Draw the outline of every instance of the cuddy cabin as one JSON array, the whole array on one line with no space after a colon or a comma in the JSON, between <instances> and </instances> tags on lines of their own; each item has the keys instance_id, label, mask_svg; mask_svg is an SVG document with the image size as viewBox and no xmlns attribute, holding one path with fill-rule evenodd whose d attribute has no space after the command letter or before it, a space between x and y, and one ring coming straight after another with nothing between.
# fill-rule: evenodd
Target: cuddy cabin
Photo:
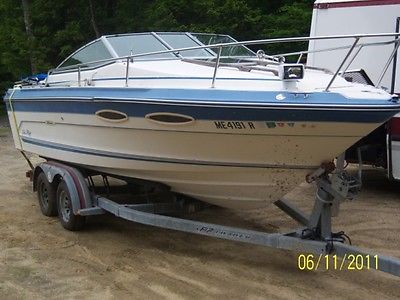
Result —
<instances>
[{"instance_id":1,"label":"cuddy cabin","mask_svg":"<svg viewBox=\"0 0 400 300\"><path fill-rule=\"evenodd\" d=\"M270 90L298 92L317 92L325 89L332 77L333 71L318 68L306 67L300 79L294 73L294 80L284 80L279 72L284 58L279 56L267 56L261 49L256 53L244 45L236 45L237 41L228 35L200 33L178 32L151 32L141 33L107 35L95 40L80 48L63 61L58 67L50 71L46 84L50 86L62 85L75 86L117 87L126 86L130 87L169 88L203 89L208 88L236 90L248 90L261 91ZM373 87L363 86L356 90L352 84L337 76L331 86L334 91L344 93L347 98L360 98L359 92L364 91L362 98L387 98L387 94ZM224 43L232 43L232 46L217 47L209 46ZM218 69L215 68L218 59Z\"/></svg>"},{"instance_id":2,"label":"cuddy cabin","mask_svg":"<svg viewBox=\"0 0 400 300\"><path fill-rule=\"evenodd\" d=\"M39 155L50 160L62 161L80 168L121 177L137 178L165 184L174 192L224 207L246 209L262 207L277 200L304 180L307 175L325 162L330 161L383 123L398 111L400 107L387 92L374 87L350 82L328 70L306 66L300 63L285 63L283 56L270 56L261 51L256 52L226 35L152 32L103 36L77 50L56 68L49 71L47 78L36 85L18 85L9 90L5 97L16 148ZM264 41L252 41L254 48Z\"/></svg>"}]
</instances>

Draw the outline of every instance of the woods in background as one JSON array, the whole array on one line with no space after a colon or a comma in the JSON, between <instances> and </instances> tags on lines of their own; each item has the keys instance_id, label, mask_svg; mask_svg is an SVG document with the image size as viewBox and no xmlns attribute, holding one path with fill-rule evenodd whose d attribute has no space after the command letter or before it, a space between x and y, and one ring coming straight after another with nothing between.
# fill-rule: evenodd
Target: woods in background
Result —
<instances>
[{"instance_id":1,"label":"woods in background","mask_svg":"<svg viewBox=\"0 0 400 300\"><path fill-rule=\"evenodd\" d=\"M223 33L231 35L240 40L292 36L309 36L313 0L284 0L278 1L240 0L72 0L59 0L55 1L41 0L0 0L0 89L3 91L21 77L38 72L44 72L57 65L73 51L89 41L104 34L150 31L185 31ZM279 49L267 49L271 54L291 50L298 45L288 44Z\"/></svg>"}]
</instances>

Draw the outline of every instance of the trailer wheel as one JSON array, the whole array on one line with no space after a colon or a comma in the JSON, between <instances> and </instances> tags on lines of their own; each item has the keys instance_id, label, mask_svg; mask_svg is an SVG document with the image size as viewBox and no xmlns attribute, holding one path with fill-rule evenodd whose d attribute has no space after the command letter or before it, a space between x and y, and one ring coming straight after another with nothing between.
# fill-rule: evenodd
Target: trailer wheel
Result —
<instances>
[{"instance_id":1,"label":"trailer wheel","mask_svg":"<svg viewBox=\"0 0 400 300\"><path fill-rule=\"evenodd\" d=\"M46 175L42 172L38 176L36 184L37 188L37 192L40 208L43 215L51 217L52 216L56 216L57 214L56 191L56 187L51 183L47 179Z\"/></svg>"},{"instance_id":2,"label":"trailer wheel","mask_svg":"<svg viewBox=\"0 0 400 300\"><path fill-rule=\"evenodd\" d=\"M59 218L62 226L66 229L72 231L76 231L81 230L85 222L85 217L73 214L72 204L70 194L67 185L64 181L61 181L58 187L57 192L57 205Z\"/></svg>"}]
</instances>

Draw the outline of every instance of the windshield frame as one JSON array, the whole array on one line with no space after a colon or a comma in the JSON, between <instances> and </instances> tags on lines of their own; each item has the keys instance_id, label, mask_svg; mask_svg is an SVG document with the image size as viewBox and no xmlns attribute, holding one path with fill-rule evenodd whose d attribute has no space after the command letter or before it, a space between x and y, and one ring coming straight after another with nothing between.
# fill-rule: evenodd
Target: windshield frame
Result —
<instances>
[{"instance_id":1,"label":"windshield frame","mask_svg":"<svg viewBox=\"0 0 400 300\"><path fill-rule=\"evenodd\" d=\"M105 35L86 44L75 51L60 63L55 69L62 68L62 65L72 57L87 47L97 42L102 42L113 58L117 59L121 57L114 48L108 38L115 37L146 35L154 36L166 50L180 49L175 47L175 48L163 39L163 35L183 35L189 38L195 45L193 46L206 46L195 35L207 35L224 37L235 43L237 40L228 35L224 34L202 33L180 32L143 32L141 33L129 33L119 34ZM215 51L212 50L212 44L209 48L203 48L210 55L200 56L188 56L182 55L185 51L171 52L175 54L170 57L152 57L151 55L138 58L134 60L143 61L172 60L191 59L202 59L211 60L216 59L217 55ZM221 58L239 58L243 59L247 58L251 59L257 56L252 50L245 46L242 45L237 47L243 47L251 55L247 56L221 56ZM83 69L94 69L104 65L95 65L97 66L85 67ZM74 65L69 66L73 67Z\"/></svg>"}]
</instances>

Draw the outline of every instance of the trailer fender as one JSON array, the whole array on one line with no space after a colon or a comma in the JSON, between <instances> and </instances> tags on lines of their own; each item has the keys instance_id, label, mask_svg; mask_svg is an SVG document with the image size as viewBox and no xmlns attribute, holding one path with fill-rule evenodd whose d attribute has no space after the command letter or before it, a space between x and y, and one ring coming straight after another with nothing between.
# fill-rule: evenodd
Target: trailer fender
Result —
<instances>
[{"instance_id":1,"label":"trailer fender","mask_svg":"<svg viewBox=\"0 0 400 300\"><path fill-rule=\"evenodd\" d=\"M36 183L38 175L42 172L46 174L47 180L51 183L58 181L64 180L67 186L70 193L71 199L72 207L74 214L79 214L80 209L88 208L92 207L92 202L90 193L86 182L83 176L79 170L73 167L68 166L57 162L50 161L41 163L35 167L33 175L33 188L35 192L37 189Z\"/></svg>"}]
</instances>

